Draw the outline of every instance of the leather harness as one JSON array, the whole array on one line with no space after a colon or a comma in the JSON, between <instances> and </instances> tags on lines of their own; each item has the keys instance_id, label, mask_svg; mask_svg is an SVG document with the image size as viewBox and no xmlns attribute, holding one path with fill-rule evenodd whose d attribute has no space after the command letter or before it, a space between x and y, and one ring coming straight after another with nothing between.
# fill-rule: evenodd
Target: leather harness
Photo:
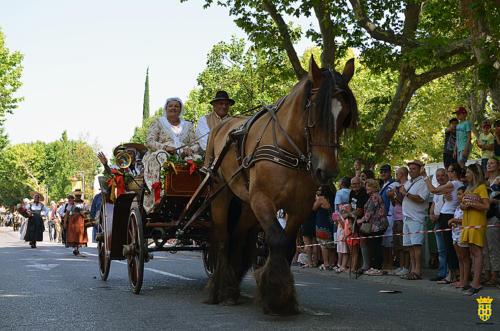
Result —
<instances>
[{"instance_id":1,"label":"leather harness","mask_svg":"<svg viewBox=\"0 0 500 331\"><path fill-rule=\"evenodd\" d=\"M251 167L260 161L269 161L285 167L302 171L311 171L312 147L317 146L338 149L340 146L337 141L336 130L336 122L333 131L334 142L313 142L311 135L311 129L315 127L316 121L311 121L312 96L319 92L319 88L311 88L304 109L307 113L307 121L304 129L306 138L306 153L303 153L281 125L276 114L281 108L288 96L283 97L279 101L272 105L265 106L245 122L242 126L229 132L227 141L220 153L205 171L207 172L205 179L190 200L178 219L177 224L181 227L176 233L177 238L183 235L188 227L209 205L222 190L227 187L232 180L244 170ZM190 218L187 222L183 220L192 202L200 195L209 182L209 178L215 175L223 159L233 144L235 144L237 157L239 166L227 181L205 199L202 204ZM252 152L245 157L245 146L249 131L255 122L266 113L271 114L258 138ZM277 142L276 128L277 126L297 154L288 151L279 146ZM260 146L261 141L265 132L270 124L272 124L273 145L264 145ZM346 93L345 89L338 87L335 83L334 71L329 68L329 72L335 85L332 98L341 93ZM217 130L212 137L216 136L221 128L230 121L226 121L217 127ZM248 187L248 177L246 181Z\"/></svg>"},{"instance_id":2,"label":"leather harness","mask_svg":"<svg viewBox=\"0 0 500 331\"><path fill-rule=\"evenodd\" d=\"M311 136L311 130L316 126L316 121L312 121L311 110L313 103L312 96L319 92L319 88L312 88L306 101L305 110L307 113L307 122L305 127L306 145L306 153L303 153L281 125L277 116L277 112L279 111L286 100L287 95L274 104L266 106L254 115L239 128L230 132L229 136L236 145L237 151L237 158L240 166L237 170L237 172L251 167L256 163L260 161L269 161L280 165L286 167L303 171L311 171L312 146L319 146L337 149L341 146L337 143L336 122L333 128L334 130L333 134L334 142L314 142ZM261 134L257 140L254 149L250 154L246 155L245 147L249 131L255 122L267 112L270 116L265 125ZM292 147L296 154L284 149L278 145L276 130L277 126L281 133L287 140ZM264 145L260 146L261 141L264 134L270 124L272 129L273 145ZM335 85L332 97L345 92L345 90ZM330 68L329 72L335 84L335 76Z\"/></svg>"}]
</instances>

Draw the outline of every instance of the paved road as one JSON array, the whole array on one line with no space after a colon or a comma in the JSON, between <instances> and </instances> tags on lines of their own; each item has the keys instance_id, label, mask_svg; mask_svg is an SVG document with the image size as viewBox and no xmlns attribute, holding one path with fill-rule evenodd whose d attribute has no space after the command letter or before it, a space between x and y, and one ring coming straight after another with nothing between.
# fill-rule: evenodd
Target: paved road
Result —
<instances>
[{"instance_id":1,"label":"paved road","mask_svg":"<svg viewBox=\"0 0 500 331\"><path fill-rule=\"evenodd\" d=\"M408 284L371 278L349 279L347 275L339 277L329 272L320 272L294 268L295 279L302 313L296 316L282 317L264 315L252 299L256 283L250 274L243 280L242 291L245 296L238 306L213 306L202 303L206 297L204 289L207 280L201 259L196 253L158 254L146 267L143 289L140 295L134 295L129 291L126 265L121 261L113 261L108 282L101 281L98 273L95 247L90 247L82 250L88 257L73 257L71 249L47 242L39 243L39 249L31 249L7 228L0 228L0 330L87 330L91 329L114 330L161 329L216 329L220 330L253 329L265 330L278 329L348 329L385 330L402 328L412 330L429 329L457 330L484 329L499 329L500 299L493 301L493 315L486 325L477 318L477 303L474 298L465 297L457 291L442 290L429 285L429 280ZM379 290L398 289L401 294L381 294ZM482 295L492 295L497 299L499 290L481 291Z\"/></svg>"}]
</instances>

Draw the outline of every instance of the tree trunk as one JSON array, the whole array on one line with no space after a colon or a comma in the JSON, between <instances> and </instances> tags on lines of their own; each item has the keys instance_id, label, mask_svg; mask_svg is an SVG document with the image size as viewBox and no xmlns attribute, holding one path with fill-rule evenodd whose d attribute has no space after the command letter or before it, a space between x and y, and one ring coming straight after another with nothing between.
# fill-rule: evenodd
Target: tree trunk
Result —
<instances>
[{"instance_id":1,"label":"tree trunk","mask_svg":"<svg viewBox=\"0 0 500 331\"><path fill-rule=\"evenodd\" d=\"M482 82L489 86L489 90L493 103L494 109L500 112L500 63L495 52L489 49L497 50L498 41L491 32L485 16L485 9L484 0L477 1L469 0L460 0L460 9L463 16L469 20L467 21L472 39L472 48L478 63L478 67L482 70L491 72L487 82ZM492 27L496 29L497 27Z\"/></svg>"},{"instance_id":2,"label":"tree trunk","mask_svg":"<svg viewBox=\"0 0 500 331\"><path fill-rule=\"evenodd\" d=\"M477 121L478 115L484 111L486 102L486 98L487 94L484 88L483 89L479 87L479 81L478 77L477 70L474 70L474 83L473 90L469 97L471 116L470 115L471 130L476 138L479 139L479 132L475 123Z\"/></svg>"},{"instance_id":3,"label":"tree trunk","mask_svg":"<svg viewBox=\"0 0 500 331\"><path fill-rule=\"evenodd\" d=\"M263 0L262 3L264 9L271 17L277 26L280 34L281 40L282 45L286 52L293 69L298 80L301 80L307 73L307 71L303 69L299 58L296 52L291 39L288 29L287 25L281 15L278 11L275 5L269 0Z\"/></svg>"},{"instance_id":4,"label":"tree trunk","mask_svg":"<svg viewBox=\"0 0 500 331\"><path fill-rule=\"evenodd\" d=\"M336 45L335 41L335 37L334 24L331 19L330 15L327 9L332 5L331 1L321 1L314 5L314 11L317 18L321 33L322 37L323 47L321 57L321 67L330 69L335 68Z\"/></svg>"},{"instance_id":5,"label":"tree trunk","mask_svg":"<svg viewBox=\"0 0 500 331\"><path fill-rule=\"evenodd\" d=\"M373 168L377 161L382 156L393 137L399 125L404 114L405 110L415 91L418 87L415 82L415 69L404 63L400 67L399 79L396 92L392 100L389 110L379 131L375 139L375 158L373 159L366 160L366 164L367 168Z\"/></svg>"},{"instance_id":6,"label":"tree trunk","mask_svg":"<svg viewBox=\"0 0 500 331\"><path fill-rule=\"evenodd\" d=\"M494 109L498 112L500 112L500 67L496 69L496 75L494 78L494 82L493 80L492 85L489 89L489 91L493 104L493 109ZM498 59L496 64L498 65Z\"/></svg>"}]
</instances>

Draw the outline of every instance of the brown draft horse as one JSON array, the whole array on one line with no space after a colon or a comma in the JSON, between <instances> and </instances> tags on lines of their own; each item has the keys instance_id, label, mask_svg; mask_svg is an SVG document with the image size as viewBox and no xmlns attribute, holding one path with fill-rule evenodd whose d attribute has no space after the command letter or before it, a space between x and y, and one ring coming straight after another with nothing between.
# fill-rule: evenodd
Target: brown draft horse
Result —
<instances>
[{"instance_id":1,"label":"brown draft horse","mask_svg":"<svg viewBox=\"0 0 500 331\"><path fill-rule=\"evenodd\" d=\"M283 315L299 313L293 277L290 268L290 263L295 251L295 240L298 229L310 212L318 185L327 183L338 175L338 158L339 140L345 128L355 126L357 121L357 108L356 101L348 84L354 73L354 59L347 61L342 74L330 69L320 69L311 56L308 75L295 85L289 95L278 102L275 108L259 117L248 130L247 136L239 148L233 143L214 174L218 179L211 184L211 190L222 189L211 203L211 216L214 222L211 248L216 257L216 266L207 286L209 293L208 303L214 304L226 302L236 303L240 294L239 284L250 267L255 248L256 235L260 228L264 229L269 249L269 256L264 266L255 272L257 284L257 299L265 313ZM260 160L239 171L240 163L235 155L242 155L250 159L257 145L278 147L284 153L289 152L288 156L293 155L298 166L286 166L279 162L279 156L273 160ZM249 118L232 119L212 131L209 140L207 154L220 155L231 131L239 127ZM276 217L276 211L282 208L288 215L286 228L282 229Z\"/></svg>"}]
</instances>

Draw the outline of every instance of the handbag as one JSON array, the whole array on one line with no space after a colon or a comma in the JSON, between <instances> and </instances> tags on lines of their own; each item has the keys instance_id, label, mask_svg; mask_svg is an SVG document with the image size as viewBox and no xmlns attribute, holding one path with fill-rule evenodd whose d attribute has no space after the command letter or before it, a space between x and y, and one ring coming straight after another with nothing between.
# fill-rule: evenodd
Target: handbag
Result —
<instances>
[{"instance_id":1,"label":"handbag","mask_svg":"<svg viewBox=\"0 0 500 331\"><path fill-rule=\"evenodd\" d=\"M381 220L380 231L382 230L386 231L389 226L389 222L386 216L384 216Z\"/></svg>"},{"instance_id":2,"label":"handbag","mask_svg":"<svg viewBox=\"0 0 500 331\"><path fill-rule=\"evenodd\" d=\"M372 232L372 230L371 232L372 227L371 223L367 222L363 223L362 223L359 230L362 234L368 234Z\"/></svg>"},{"instance_id":3,"label":"handbag","mask_svg":"<svg viewBox=\"0 0 500 331\"><path fill-rule=\"evenodd\" d=\"M93 218L89 217L90 218L85 218L84 221L84 227L87 228L95 226L96 222L97 221Z\"/></svg>"}]
</instances>

